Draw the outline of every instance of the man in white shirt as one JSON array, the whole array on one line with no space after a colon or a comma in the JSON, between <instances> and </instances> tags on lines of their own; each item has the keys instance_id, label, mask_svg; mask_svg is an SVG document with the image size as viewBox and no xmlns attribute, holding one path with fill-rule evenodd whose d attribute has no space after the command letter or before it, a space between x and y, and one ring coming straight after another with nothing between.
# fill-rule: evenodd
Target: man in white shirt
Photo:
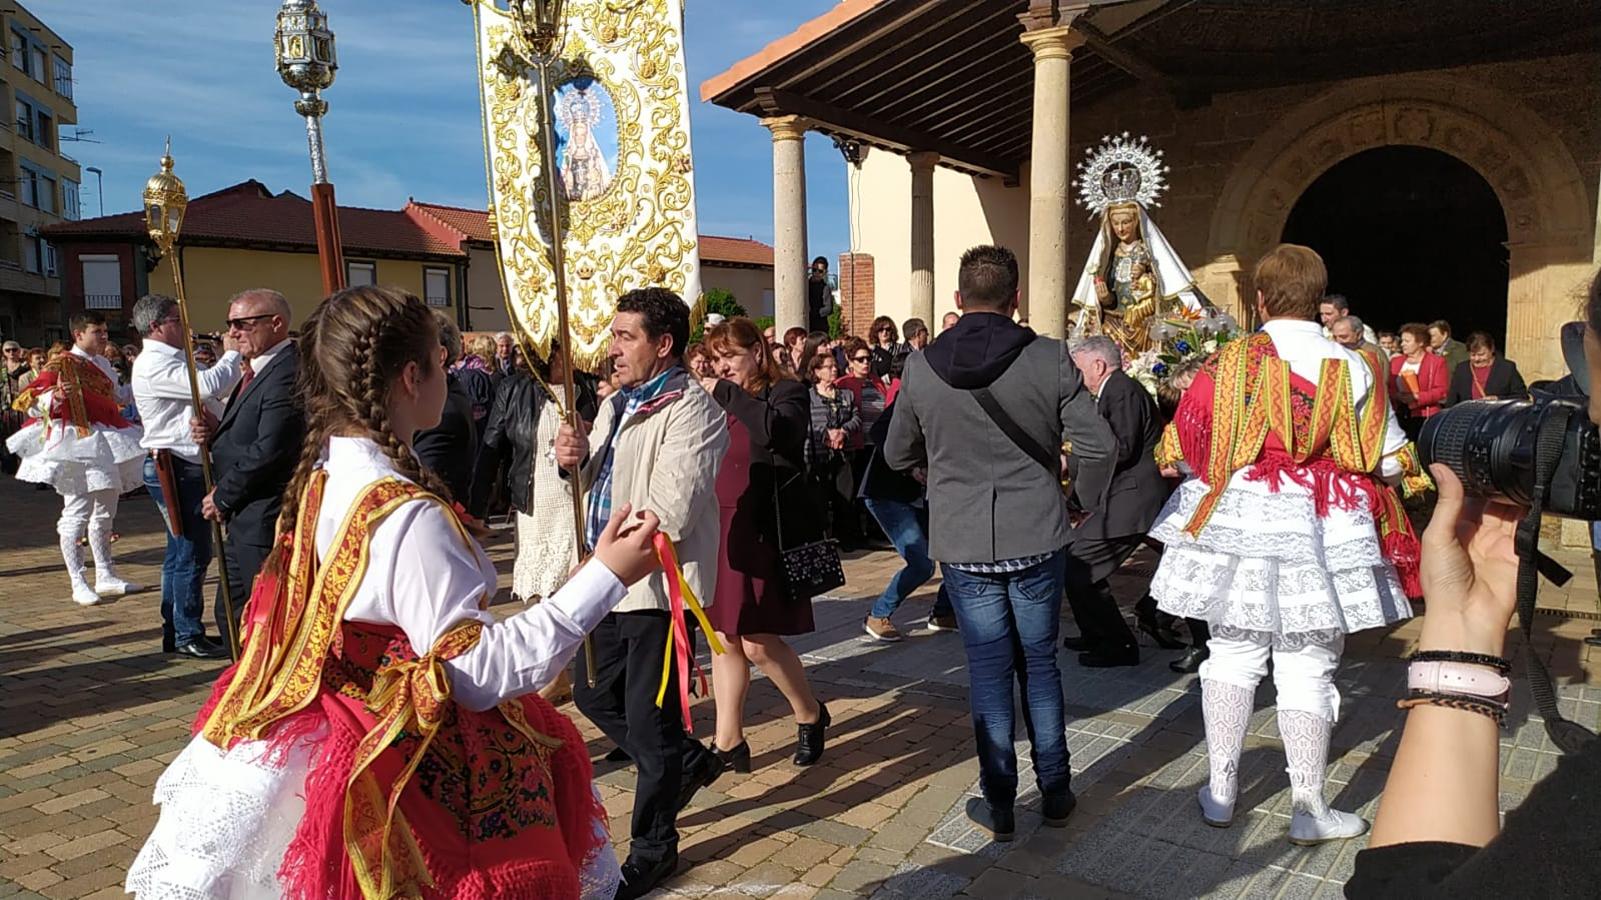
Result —
<instances>
[{"instance_id":1,"label":"man in white shirt","mask_svg":"<svg viewBox=\"0 0 1601 900\"><path fill-rule=\"evenodd\" d=\"M1320 299L1318 310L1318 317L1322 327L1322 333L1325 338L1334 339L1333 325L1336 320L1350 315L1350 302L1343 294L1328 294ZM1377 337L1371 326L1363 325L1361 330L1362 342L1376 346L1378 343Z\"/></svg>"},{"instance_id":2,"label":"man in white shirt","mask_svg":"<svg viewBox=\"0 0 1601 900\"><path fill-rule=\"evenodd\" d=\"M155 293L141 298L132 309L132 324L145 341L144 351L133 362L131 378L134 399L146 429L141 445L151 453L144 463L143 482L169 527L161 581L164 651L199 658L220 658L227 655L227 647L204 634L202 587L213 553L212 532L200 509L206 493L201 465L200 449L191 436L191 421L195 416L183 342L190 339L181 322L175 299ZM226 354L197 376L202 402L215 415L221 415L220 401L242 377L242 356L225 340ZM219 633L229 626L218 622Z\"/></svg>"}]
</instances>

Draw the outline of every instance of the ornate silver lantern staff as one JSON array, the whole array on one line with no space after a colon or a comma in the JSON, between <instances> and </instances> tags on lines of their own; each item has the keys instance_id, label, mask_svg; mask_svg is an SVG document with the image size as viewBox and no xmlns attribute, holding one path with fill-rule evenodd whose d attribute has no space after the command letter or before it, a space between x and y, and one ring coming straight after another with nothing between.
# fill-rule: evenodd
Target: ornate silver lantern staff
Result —
<instances>
[{"instance_id":1,"label":"ornate silver lantern staff","mask_svg":"<svg viewBox=\"0 0 1601 900\"><path fill-rule=\"evenodd\" d=\"M183 335L183 350L195 417L203 416L203 408L193 349L193 342L179 256L172 251L178 239L188 202L185 186L173 173L174 161L170 155L170 138L160 164L162 169L149 179L143 193L143 205L149 234L162 256L166 257L172 269L176 299ZM238 620L228 578L225 571L219 579L220 590L228 620L226 624L231 658L238 660L240 647L236 624ZM214 486L209 448L203 445L198 448L205 491L209 494ZM223 560L223 530L220 521L212 520L211 524L216 560Z\"/></svg>"},{"instance_id":2,"label":"ornate silver lantern staff","mask_svg":"<svg viewBox=\"0 0 1601 900\"><path fill-rule=\"evenodd\" d=\"M329 107L319 93L333 84L337 67L333 32L328 28L326 15L318 8L316 0L284 0L276 18L275 49L276 67L285 84L299 92L294 109L305 118L313 173L312 196L315 230L324 291L330 294L345 286L345 273L334 188L328 178L321 123Z\"/></svg>"}]
</instances>

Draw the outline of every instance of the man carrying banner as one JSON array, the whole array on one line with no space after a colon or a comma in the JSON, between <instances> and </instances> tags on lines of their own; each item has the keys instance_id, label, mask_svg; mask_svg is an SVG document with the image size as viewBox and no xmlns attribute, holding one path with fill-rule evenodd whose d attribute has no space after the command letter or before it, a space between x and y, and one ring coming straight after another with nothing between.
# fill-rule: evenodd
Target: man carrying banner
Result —
<instances>
[{"instance_id":1,"label":"man carrying banner","mask_svg":"<svg viewBox=\"0 0 1601 900\"><path fill-rule=\"evenodd\" d=\"M592 548L611 512L626 503L658 512L661 532L674 542L688 588L707 605L713 601L721 525L715 491L717 468L727 449L728 433L722 409L692 379L681 363L689 332L689 309L675 293L659 287L626 292L618 301L609 354L622 389L603 404L588 439L564 424L554 444L557 463L565 470L579 468L587 494L586 548ZM633 585L622 602L595 629L573 679L577 707L635 761L638 771L629 858L623 864L619 900L643 896L671 874L678 863L676 817L696 791L716 780L723 768L717 755L684 732L683 686L670 665L663 689L664 658L673 624L667 574L659 571Z\"/></svg>"}]
</instances>

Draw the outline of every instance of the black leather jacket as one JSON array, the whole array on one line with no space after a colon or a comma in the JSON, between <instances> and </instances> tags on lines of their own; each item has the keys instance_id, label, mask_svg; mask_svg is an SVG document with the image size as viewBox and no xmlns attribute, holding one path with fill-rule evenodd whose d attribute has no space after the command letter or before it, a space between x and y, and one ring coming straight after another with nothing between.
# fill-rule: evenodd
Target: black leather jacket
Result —
<instances>
[{"instance_id":1,"label":"black leather jacket","mask_svg":"<svg viewBox=\"0 0 1601 900\"><path fill-rule=\"evenodd\" d=\"M551 403L551 397L535 378L525 372L517 371L504 377L496 391L494 402L483 428L484 457L479 462L475 498L481 490L485 496L503 471L509 500L514 508L525 513L530 512L530 472L534 453L544 453L546 448L535 446L540 416L548 410L554 415L558 407ZM574 376L579 414L587 421L593 421L598 409L597 378L581 371ZM560 392L560 384L551 387ZM509 461L509 465L501 466L502 461Z\"/></svg>"}]
</instances>

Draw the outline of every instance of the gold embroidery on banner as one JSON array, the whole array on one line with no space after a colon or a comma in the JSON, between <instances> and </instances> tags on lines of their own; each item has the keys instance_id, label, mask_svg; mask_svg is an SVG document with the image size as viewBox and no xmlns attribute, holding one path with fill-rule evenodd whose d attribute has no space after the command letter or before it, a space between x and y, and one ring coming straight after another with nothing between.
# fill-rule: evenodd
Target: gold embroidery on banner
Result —
<instances>
[{"instance_id":1,"label":"gold embroidery on banner","mask_svg":"<svg viewBox=\"0 0 1601 900\"><path fill-rule=\"evenodd\" d=\"M681 17L668 14L677 6L666 0L644 0L621 7L607 0L569 0L562 52L550 75L553 88L579 77L593 77L611 97L617 123L615 172L604 191L590 199L563 204L572 352L579 367L590 368L604 356L616 296L635 288L659 285L684 294L696 264L688 119L682 100L687 76L682 61ZM474 5L480 19L479 74L482 83L492 205L498 226L498 245L506 292L517 319L538 353L548 353L555 329L553 273L544 225L551 205L538 146L540 105L535 74L509 52L513 40L510 19L490 5Z\"/></svg>"}]
</instances>

